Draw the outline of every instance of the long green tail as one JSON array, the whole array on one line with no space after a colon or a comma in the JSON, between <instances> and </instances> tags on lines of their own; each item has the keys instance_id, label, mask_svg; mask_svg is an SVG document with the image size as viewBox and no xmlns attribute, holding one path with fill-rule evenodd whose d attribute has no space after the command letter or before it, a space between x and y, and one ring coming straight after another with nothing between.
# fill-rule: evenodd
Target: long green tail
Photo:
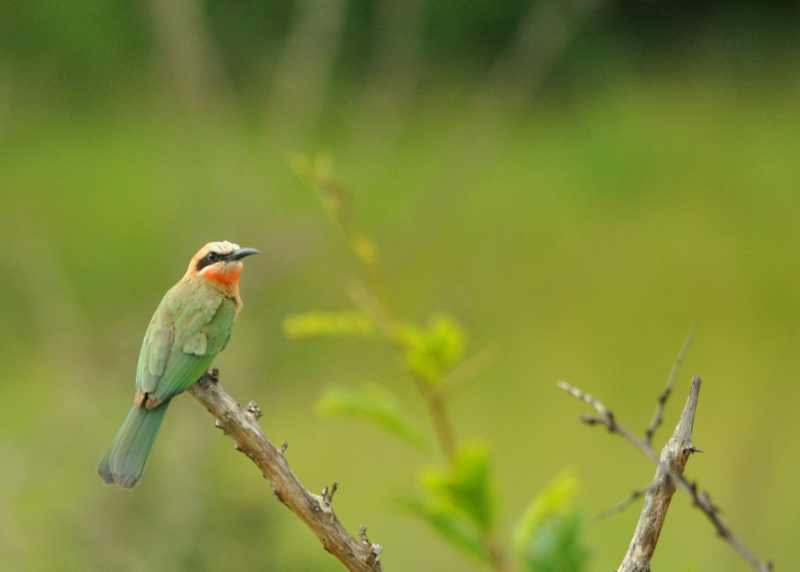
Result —
<instances>
[{"instance_id":1,"label":"long green tail","mask_svg":"<svg viewBox=\"0 0 800 572\"><path fill-rule=\"evenodd\" d=\"M137 483L142 474L149 454L159 430L169 403L167 402L154 409L150 410L134 405L117 433L110 448L98 465L98 473L107 484L115 483L126 488L131 488Z\"/></svg>"}]
</instances>

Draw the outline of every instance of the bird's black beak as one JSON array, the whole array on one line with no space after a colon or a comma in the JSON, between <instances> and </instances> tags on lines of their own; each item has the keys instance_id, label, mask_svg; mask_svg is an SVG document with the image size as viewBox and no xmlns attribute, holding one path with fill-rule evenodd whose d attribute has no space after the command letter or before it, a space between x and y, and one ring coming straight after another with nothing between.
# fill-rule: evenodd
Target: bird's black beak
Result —
<instances>
[{"instance_id":1,"label":"bird's black beak","mask_svg":"<svg viewBox=\"0 0 800 572\"><path fill-rule=\"evenodd\" d=\"M240 248L229 255L225 258L229 261L237 261L251 255L260 254L259 250L252 248Z\"/></svg>"}]
</instances>

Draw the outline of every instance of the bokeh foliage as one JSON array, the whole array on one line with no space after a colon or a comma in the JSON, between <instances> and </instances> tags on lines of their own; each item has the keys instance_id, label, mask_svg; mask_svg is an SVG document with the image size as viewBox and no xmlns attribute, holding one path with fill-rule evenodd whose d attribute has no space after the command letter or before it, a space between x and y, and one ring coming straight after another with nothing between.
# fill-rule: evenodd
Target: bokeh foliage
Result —
<instances>
[{"instance_id":1,"label":"bokeh foliage","mask_svg":"<svg viewBox=\"0 0 800 572\"><path fill-rule=\"evenodd\" d=\"M796 2L755 0L682 2L644 2L626 0L598 3L599 8L588 23L575 19L582 36L567 52L566 65L568 84L579 78L606 81L592 69L598 60L618 59L623 70L669 59L677 54L688 58L693 46L708 39L721 43L725 51L709 50L717 65L734 74L740 65L757 72L771 50L782 50L796 57L795 26L798 10ZM32 2L4 2L0 8L0 60L10 73L70 90L81 99L95 102L111 89L150 83L158 49L154 38L152 2L128 2L120 0L76 0L66 5L55 0ZM475 0L465 3L454 0L415 0L403 39L423 74L432 80L442 75L482 76L514 42L527 16L549 0ZM205 0L197 2L228 78L241 89L271 82L268 63L279 59L303 10L314 2L267 0ZM336 77L360 80L372 72L384 46L387 22L381 20L382 3L378 0L342 0L343 30L336 56ZM562 4L567 16L580 11L570 4Z\"/></svg>"},{"instance_id":2,"label":"bokeh foliage","mask_svg":"<svg viewBox=\"0 0 800 572\"><path fill-rule=\"evenodd\" d=\"M687 324L699 323L699 338L685 369L707 381L697 425L698 443L708 452L691 471L716 494L740 533L784 568L790 566L800 504L796 415L798 242L797 159L800 155L797 62L797 5L793 2L609 2L582 26L551 72L538 99L511 106L501 84L487 101L478 97L528 2L424 3L424 20L407 38L412 54L380 94L399 92L399 100L365 105L384 37L375 1L346 2L346 19L319 113L302 129L307 113L271 112L269 93L296 19L294 1L203 2L202 6L225 81L222 98L202 109L181 101L162 70L164 45L156 39L150 2L0 2L0 195L3 199L0 358L0 567L18 571L268 569L338 571L338 567L272 498L263 480L214 430L208 417L188 398L175 402L142 486L130 495L100 486L93 469L129 405L138 346L154 306L202 242L220 238L260 247L266 254L248 266L242 287L246 305L230 346L218 361L226 385L238 399L259 401L270 438L290 442L289 458L305 484L318 490L338 479L337 511L351 530L368 523L371 537L385 545L387 569L473 570L485 567L486 546L471 543L478 558L465 558L386 499L448 508L441 525L474 542L479 525L439 487L428 491L418 469L457 482L436 453L421 402L406 370L433 376L491 346L493 359L466 383L457 369L441 382L464 443L488 443L494 537L510 540L531 498L548 498L550 477L570 465L581 478L581 496L535 528L539 542L515 544L518 562L584 561L575 538L591 548L588 570L613 570L629 538L636 511L598 523L574 514L594 515L649 479L653 469L614 441L587 434L573 419L575 408L551 388L563 376L605 397L643 428ZM679 495L657 552L659 569L728 572L741 566ZM293 156L321 149L333 158L352 195L354 230L323 222L314 195L300 191ZM349 280L355 275L384 284L384 298L415 331L412 359L380 339L379 326L350 309ZM327 406L378 418L399 440L355 423L317 419L313 408L320 396L334 397ZM287 326L303 343L285 339L281 326L287 315L299 316ZM426 445L408 447L409 430ZM435 327L436 314L451 326ZM397 88L410 75L411 89Z\"/></svg>"},{"instance_id":3,"label":"bokeh foliage","mask_svg":"<svg viewBox=\"0 0 800 572\"><path fill-rule=\"evenodd\" d=\"M491 444L498 533L506 537L527 503L566 465L582 477L582 504L591 516L648 481L653 471L634 453L579 426L574 405L551 388L562 376L595 391L644 428L686 327L697 320L699 335L684 371L704 375L706 392L697 423L698 444L708 452L691 469L717 496L743 535L778 562L789 561L796 493L795 441L775 436L792 434L796 325L800 308L794 289L798 210L793 183L798 146L798 100L791 88L754 92L696 80L680 85L668 80L646 87L632 81L582 104L537 108L526 114L460 105L418 105L410 116L374 118L372 128L399 128L380 145L343 130L323 137L351 186L358 221L380 245L381 274L394 306L425 329L430 315L445 311L469 330L467 353L496 343L492 366L457 390L452 412L466 438L480 436ZM413 449L359 425L315 419L313 405L328 385L358 390L366 380L385 384L411 419L425 416L399 367L397 352L364 335L287 341L280 326L287 314L349 308L348 279L358 271L337 227L325 223L314 195L300 191L280 134L260 135L224 122L202 125L140 106L94 115L18 108L12 122L6 118L0 166L7 215L3 230L10 248L0 263L5 270L2 345L7 378L0 386L3 464L0 551L18 569L188 569L183 560L202 530L210 554L228 553L281 568L337 569L271 498L261 478L230 449L191 400L177 400L140 490L129 496L100 486L93 469L128 406L138 343L164 288L178 278L196 245L217 236L260 247L266 253L243 276L245 307L231 343L219 361L226 387L241 400L256 399L265 410L264 424L275 441L290 441L289 457L305 483L318 489L339 479L338 509L351 530L368 523L371 536L386 545L386 566L474 569L473 559L461 559L427 530L387 506L387 497L417 487L415 467L432 464ZM666 569L736 570L739 564L679 496L675 499L658 557ZM631 531L634 512L585 527L593 571L616 566ZM729 428L747 422L742 440L731 440ZM166 530L188 531L179 546ZM250 518L260 524L239 529Z\"/></svg>"}]
</instances>

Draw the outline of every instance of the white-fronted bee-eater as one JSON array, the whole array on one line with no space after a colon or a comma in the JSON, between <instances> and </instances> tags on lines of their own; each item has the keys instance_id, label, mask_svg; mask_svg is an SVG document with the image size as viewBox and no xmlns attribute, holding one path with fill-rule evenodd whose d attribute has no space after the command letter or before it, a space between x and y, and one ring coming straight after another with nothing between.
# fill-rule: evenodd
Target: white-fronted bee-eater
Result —
<instances>
[{"instance_id":1,"label":"white-fronted bee-eater","mask_svg":"<svg viewBox=\"0 0 800 572\"><path fill-rule=\"evenodd\" d=\"M254 248L243 248L229 241L207 243L193 256L183 277L165 295L156 310L146 331L138 359L133 406L118 431L109 450L99 463L98 472L106 483L132 488L139 480L171 399L197 381L209 368L214 358L228 343L234 322L242 306L239 290L239 281L245 257L259 253Z\"/></svg>"}]
</instances>

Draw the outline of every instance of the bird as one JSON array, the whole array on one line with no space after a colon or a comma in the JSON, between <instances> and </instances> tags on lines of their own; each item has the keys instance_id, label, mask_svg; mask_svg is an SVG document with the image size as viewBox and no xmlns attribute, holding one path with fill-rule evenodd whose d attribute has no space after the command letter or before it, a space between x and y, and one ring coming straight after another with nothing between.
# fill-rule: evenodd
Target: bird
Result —
<instances>
[{"instance_id":1,"label":"bird","mask_svg":"<svg viewBox=\"0 0 800 572\"><path fill-rule=\"evenodd\" d=\"M206 243L192 258L184 275L164 296L154 313L144 336L137 365L133 405L114 438L111 446L98 465L98 473L105 483L131 488L139 482L171 399L191 386L207 371L216 355L226 347L235 321L243 305L239 290L239 282L244 258L259 253L255 248L244 248L227 240Z\"/></svg>"}]
</instances>

